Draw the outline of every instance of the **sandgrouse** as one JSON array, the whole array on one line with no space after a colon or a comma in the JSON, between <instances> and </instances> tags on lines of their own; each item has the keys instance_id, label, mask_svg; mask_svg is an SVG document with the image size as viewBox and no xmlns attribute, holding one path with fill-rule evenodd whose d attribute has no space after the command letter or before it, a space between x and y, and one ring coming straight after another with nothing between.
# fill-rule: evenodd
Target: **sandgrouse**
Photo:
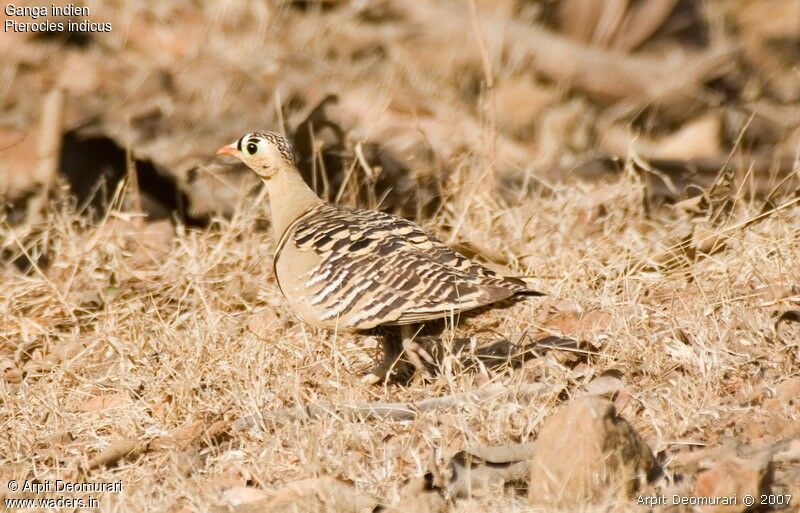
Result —
<instances>
[{"instance_id":1,"label":"sandgrouse","mask_svg":"<svg viewBox=\"0 0 800 513\"><path fill-rule=\"evenodd\" d=\"M266 131L246 134L237 141L220 149L217 153L235 156L254 171L266 184L270 201L272 227L277 245L274 258L274 270L281 292L291 308L302 321L317 327L350 331L368 330L381 326L394 327L382 330L384 357L367 380L376 381L383 380L403 351L416 367L422 367L413 340L413 326L522 295L541 295L520 278L501 276L492 270L457 253L410 221L379 211L348 208L323 202L304 181L296 167L293 148L282 134Z\"/></svg>"}]
</instances>

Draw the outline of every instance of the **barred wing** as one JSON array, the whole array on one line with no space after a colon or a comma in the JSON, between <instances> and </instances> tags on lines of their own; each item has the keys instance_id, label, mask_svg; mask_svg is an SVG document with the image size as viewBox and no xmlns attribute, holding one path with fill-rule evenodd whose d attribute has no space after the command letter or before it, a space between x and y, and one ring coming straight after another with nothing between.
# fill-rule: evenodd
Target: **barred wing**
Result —
<instances>
[{"instance_id":1,"label":"barred wing","mask_svg":"<svg viewBox=\"0 0 800 513\"><path fill-rule=\"evenodd\" d=\"M383 324L404 324L426 321L496 302L520 293L535 293L520 279L501 276L489 269L460 255L410 221L378 211L358 210L332 205L322 205L313 209L300 218L283 238L289 238L300 251L313 251L320 256L321 262L304 276L307 302L321 311L321 321L336 319L342 327L364 329ZM282 240L277 251L288 241Z\"/></svg>"}]
</instances>

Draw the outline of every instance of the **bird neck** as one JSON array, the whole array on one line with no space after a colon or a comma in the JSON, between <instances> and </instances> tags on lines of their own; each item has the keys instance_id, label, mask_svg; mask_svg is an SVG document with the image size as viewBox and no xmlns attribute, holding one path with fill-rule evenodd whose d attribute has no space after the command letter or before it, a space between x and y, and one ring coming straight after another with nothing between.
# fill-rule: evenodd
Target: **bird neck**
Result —
<instances>
[{"instance_id":1,"label":"bird neck","mask_svg":"<svg viewBox=\"0 0 800 513\"><path fill-rule=\"evenodd\" d=\"M278 171L269 179L264 180L267 188L270 200L271 221L275 240L280 240L284 233L294 221L309 209L323 202L306 183L298 171L294 166L287 166Z\"/></svg>"}]
</instances>

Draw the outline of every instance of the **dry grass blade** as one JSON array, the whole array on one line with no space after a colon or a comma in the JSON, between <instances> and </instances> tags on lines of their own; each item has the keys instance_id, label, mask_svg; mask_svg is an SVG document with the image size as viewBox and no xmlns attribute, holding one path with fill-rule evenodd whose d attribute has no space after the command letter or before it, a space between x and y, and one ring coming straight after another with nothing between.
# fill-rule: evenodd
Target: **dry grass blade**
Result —
<instances>
[{"instance_id":1,"label":"dry grass blade","mask_svg":"<svg viewBox=\"0 0 800 513\"><path fill-rule=\"evenodd\" d=\"M475 402L482 402L508 395L524 401L532 398L559 392L562 388L536 384L529 384L514 388L499 384L485 386L478 390L406 403L337 404L333 403L311 404L296 408L292 408L275 411L265 411L258 415L242 418L235 422L234 429L243 429L257 426L262 423L269 425L275 422L288 422L299 419L315 418L328 415L359 420L412 420L423 412L443 410Z\"/></svg>"},{"instance_id":2,"label":"dry grass blade","mask_svg":"<svg viewBox=\"0 0 800 513\"><path fill-rule=\"evenodd\" d=\"M28 204L28 211L30 219L40 219L41 212L46 209L49 204L50 194L56 187L58 175L58 169L64 118L65 102L65 94L63 90L56 88L48 93L43 102L39 125L39 138L37 151L38 165L34 175L42 186L35 199Z\"/></svg>"}]
</instances>

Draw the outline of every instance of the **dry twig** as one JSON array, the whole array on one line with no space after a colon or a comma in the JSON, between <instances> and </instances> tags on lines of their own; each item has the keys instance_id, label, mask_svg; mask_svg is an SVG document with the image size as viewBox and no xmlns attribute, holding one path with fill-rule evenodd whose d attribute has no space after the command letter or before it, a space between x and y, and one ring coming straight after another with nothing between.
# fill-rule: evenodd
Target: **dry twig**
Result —
<instances>
[{"instance_id":1,"label":"dry twig","mask_svg":"<svg viewBox=\"0 0 800 513\"><path fill-rule=\"evenodd\" d=\"M487 401L507 393L520 400L524 400L560 391L561 387L550 386L538 383L524 385L519 388L513 388L500 384L492 384L477 390L413 402L403 403L332 404L328 403L312 404L273 411L268 410L252 416L241 418L234 423L233 429L238 430L257 426L261 423L275 423L332 415L359 420L374 420L378 419L395 420L413 420L418 414L428 411L440 410L471 403Z\"/></svg>"}]
</instances>

